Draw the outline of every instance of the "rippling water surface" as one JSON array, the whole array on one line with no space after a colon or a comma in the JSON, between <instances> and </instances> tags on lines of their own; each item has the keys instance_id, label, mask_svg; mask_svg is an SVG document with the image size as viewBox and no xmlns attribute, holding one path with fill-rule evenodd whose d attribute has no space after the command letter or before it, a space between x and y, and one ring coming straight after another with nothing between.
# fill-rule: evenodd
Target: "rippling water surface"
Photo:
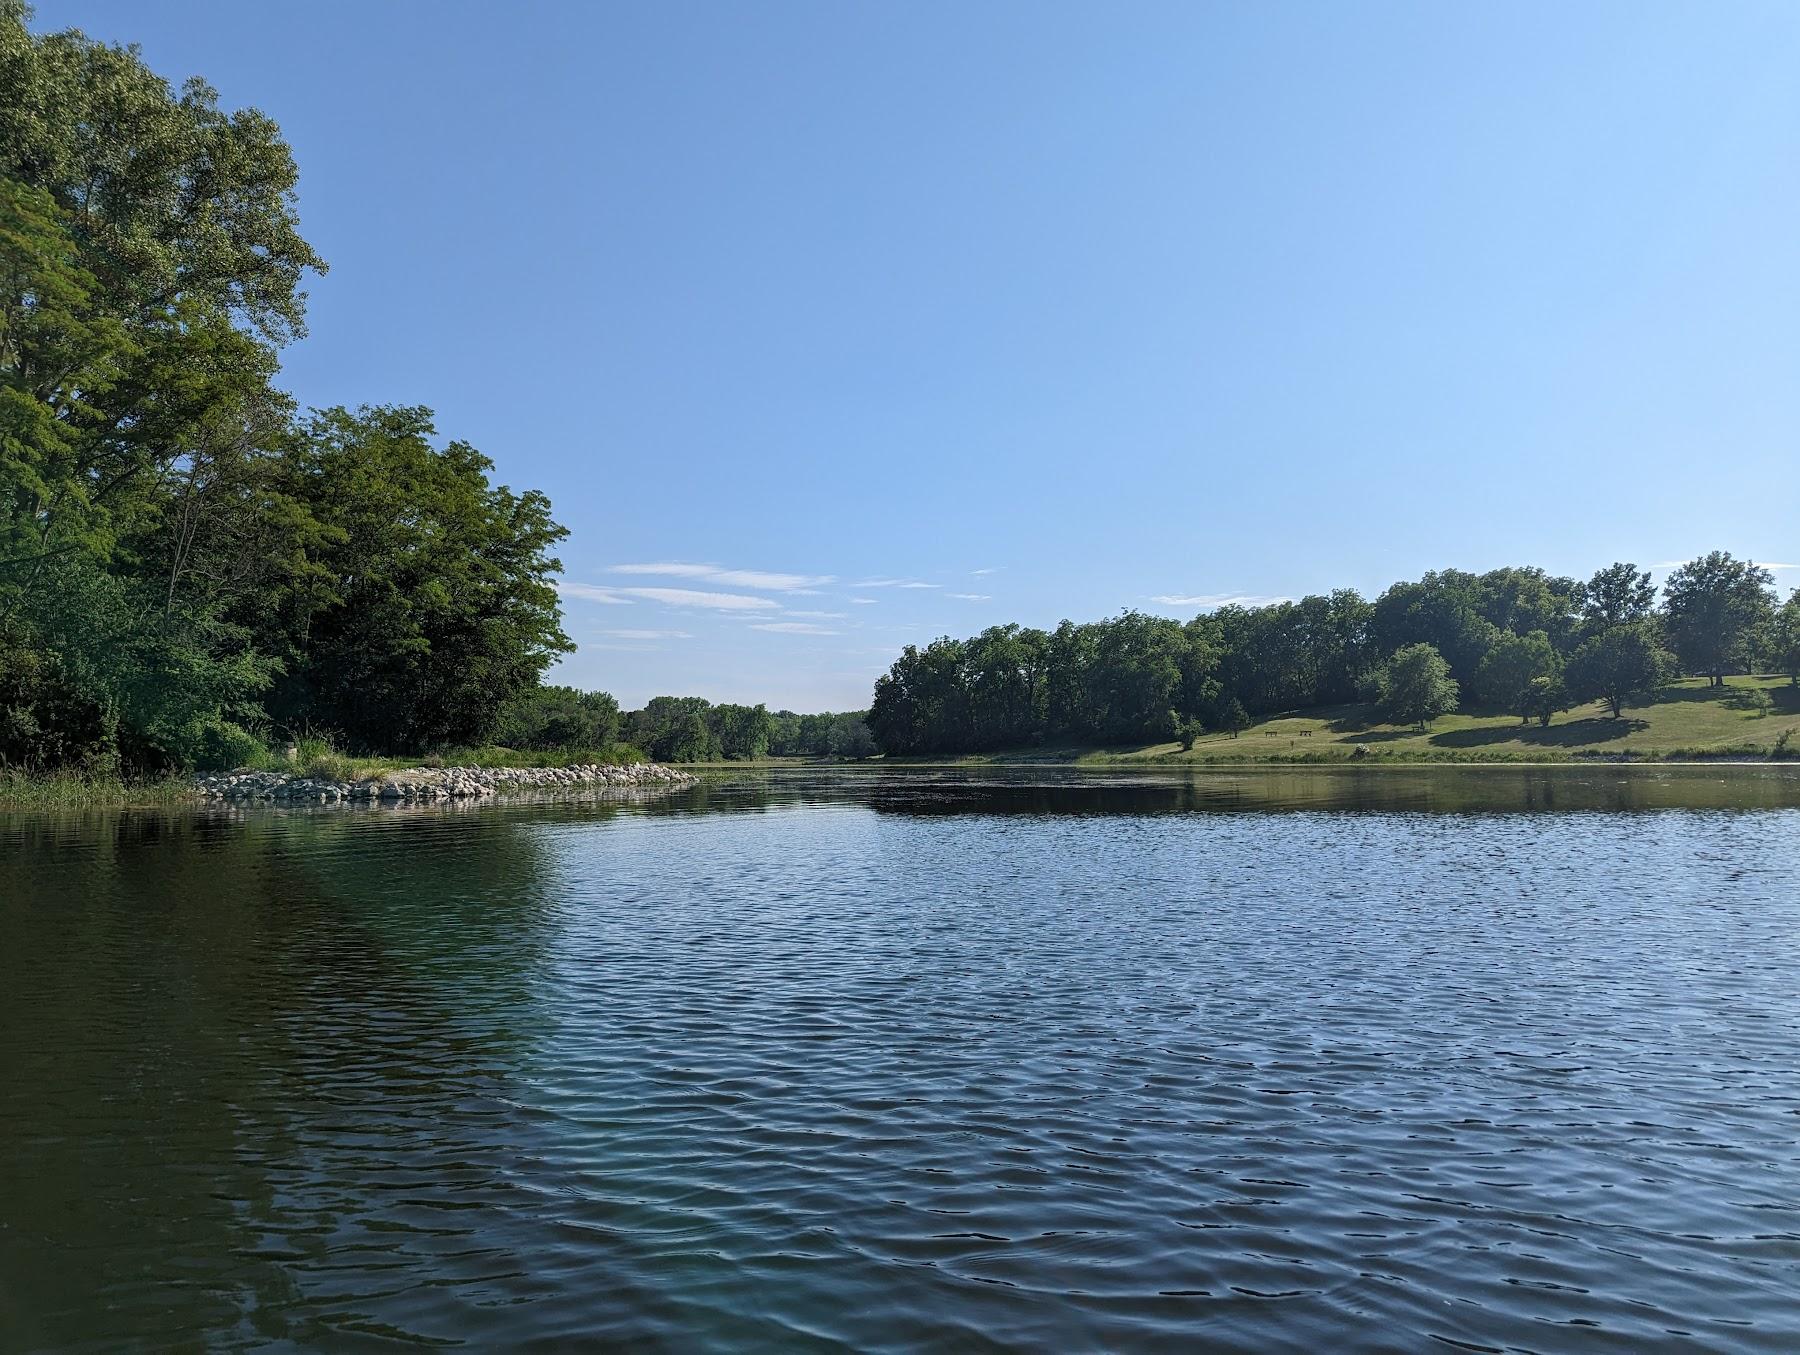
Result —
<instances>
[{"instance_id":1,"label":"rippling water surface","mask_svg":"<svg viewBox=\"0 0 1800 1355\"><path fill-rule=\"evenodd\" d=\"M5 1350L471 1347L708 1350L1800 1350L1800 779L1774 774L1382 773L1359 777L775 776L720 783L660 804L0 818L0 1345Z\"/></svg>"}]
</instances>

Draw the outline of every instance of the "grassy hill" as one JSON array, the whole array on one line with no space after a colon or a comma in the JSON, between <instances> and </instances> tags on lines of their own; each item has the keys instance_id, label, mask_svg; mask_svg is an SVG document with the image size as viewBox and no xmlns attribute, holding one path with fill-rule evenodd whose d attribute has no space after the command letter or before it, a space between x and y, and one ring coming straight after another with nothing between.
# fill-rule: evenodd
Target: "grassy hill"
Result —
<instances>
[{"instance_id":1,"label":"grassy hill","mask_svg":"<svg viewBox=\"0 0 1800 1355\"><path fill-rule=\"evenodd\" d=\"M1724 690L1708 688L1703 679L1687 679L1671 687L1654 704L1628 709L1615 721L1604 707L1588 705L1558 714L1548 726L1521 725L1516 716L1470 712L1440 717L1424 731L1378 723L1369 707L1357 705L1313 709L1270 717L1237 735L1207 734L1185 753L1174 741L1130 749L1035 749L976 761L1075 761L1085 763L1183 763L1387 761L1532 762L1592 759L1669 759L1771 756L1785 732L1787 753L1800 759L1800 692L1781 677L1733 677ZM1739 706L1748 692L1765 691L1774 708L1762 715Z\"/></svg>"}]
</instances>

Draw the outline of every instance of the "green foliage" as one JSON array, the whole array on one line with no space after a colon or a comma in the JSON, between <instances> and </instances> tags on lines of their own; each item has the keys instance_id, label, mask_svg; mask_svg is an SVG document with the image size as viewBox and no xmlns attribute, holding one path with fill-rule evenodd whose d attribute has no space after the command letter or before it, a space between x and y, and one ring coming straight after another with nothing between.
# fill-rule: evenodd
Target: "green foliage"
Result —
<instances>
[{"instance_id":1,"label":"green foliage","mask_svg":"<svg viewBox=\"0 0 1800 1355\"><path fill-rule=\"evenodd\" d=\"M1236 739L1242 731L1250 727L1253 721L1243 705L1235 696L1226 696L1216 704L1211 714L1211 721L1214 727L1231 734Z\"/></svg>"},{"instance_id":2,"label":"green foliage","mask_svg":"<svg viewBox=\"0 0 1800 1355\"><path fill-rule=\"evenodd\" d=\"M184 777L122 778L109 770L83 771L68 768L45 774L0 767L0 808L10 809L87 811L99 807L149 807L191 803L192 786Z\"/></svg>"},{"instance_id":3,"label":"green foliage","mask_svg":"<svg viewBox=\"0 0 1800 1355\"><path fill-rule=\"evenodd\" d=\"M1735 708L1749 712L1757 718L1767 717L1773 710L1774 704L1772 697L1765 691L1759 688L1747 688L1733 693L1729 702Z\"/></svg>"},{"instance_id":4,"label":"green foliage","mask_svg":"<svg viewBox=\"0 0 1800 1355\"><path fill-rule=\"evenodd\" d=\"M304 305L300 282L305 270L323 271L324 264L299 234L295 203L296 167L275 123L256 110L222 111L213 88L191 78L178 93L145 65L136 49L100 44L73 30L40 36L28 32L25 7L13 1L0 8L0 174L45 190L62 210L80 218L111 310L136 318L184 295L219 313L237 316L257 334L276 343L303 331Z\"/></svg>"},{"instance_id":5,"label":"green foliage","mask_svg":"<svg viewBox=\"0 0 1800 1355\"><path fill-rule=\"evenodd\" d=\"M1183 751L1191 751L1196 741L1205 731L1205 726L1198 718L1182 717L1172 710L1169 713L1169 721L1177 741Z\"/></svg>"},{"instance_id":6,"label":"green foliage","mask_svg":"<svg viewBox=\"0 0 1800 1355\"><path fill-rule=\"evenodd\" d=\"M1051 633L1014 626L995 627L966 642L943 638L921 649L910 646L877 684L867 723L877 744L886 752L913 754L993 749L1058 739L1104 743L1122 743L1168 737L1170 710L1192 713L1217 693L1213 631L1128 611L1115 618L1081 627L1066 621Z\"/></svg>"},{"instance_id":7,"label":"green foliage","mask_svg":"<svg viewBox=\"0 0 1800 1355\"><path fill-rule=\"evenodd\" d=\"M1664 584L1668 637L1687 671L1712 677L1714 686L1722 686L1724 674L1746 668L1753 639L1772 613L1774 600L1771 572L1749 562L1735 559L1728 552L1714 551L1671 572Z\"/></svg>"},{"instance_id":8,"label":"green foliage","mask_svg":"<svg viewBox=\"0 0 1800 1355\"><path fill-rule=\"evenodd\" d=\"M763 705L750 706L727 703L713 706L704 715L705 722L723 757L730 760L754 760L768 755L773 724L771 716Z\"/></svg>"},{"instance_id":9,"label":"green foliage","mask_svg":"<svg viewBox=\"0 0 1800 1355\"><path fill-rule=\"evenodd\" d=\"M1530 718L1536 718L1541 728L1547 728L1557 713L1567 708L1570 702L1559 671L1552 674L1541 674L1532 678L1525 691L1522 706L1524 715Z\"/></svg>"},{"instance_id":10,"label":"green foliage","mask_svg":"<svg viewBox=\"0 0 1800 1355\"><path fill-rule=\"evenodd\" d=\"M1419 709L1446 714L1464 691L1545 729L1573 701L1605 699L1616 708L1647 698L1678 671L1661 638L1665 627L1699 633L1722 614L1740 667L1752 654L1800 680L1800 591L1778 611L1768 606L1764 572L1717 552L1672 576L1671 610L1659 615L1648 573L1627 562L1610 565L1582 584L1532 567L1509 567L1478 574L1448 569L1394 584L1370 604L1350 590L1257 607L1225 606L1181 625L1132 613L1088 626L1065 621L1052 632L1000 625L967 640L940 639L922 648L908 647L877 683L867 722L879 747L893 755L963 754L1062 743L1097 745L1155 742L1191 718L1221 732L1233 732L1235 720L1363 700L1410 724ZM1404 670L1418 690L1396 706L1393 658L1421 645L1438 652L1453 692L1416 667ZM1690 647L1689 664L1703 671L1709 650Z\"/></svg>"},{"instance_id":11,"label":"green foliage","mask_svg":"<svg viewBox=\"0 0 1800 1355\"><path fill-rule=\"evenodd\" d=\"M1395 583L1374 604L1371 628L1377 654L1386 655L1421 644L1434 648L1448 663L1451 675L1460 681L1472 681L1481 660L1499 637L1499 628L1482 613L1484 598L1480 577L1457 570L1429 571L1420 581Z\"/></svg>"},{"instance_id":12,"label":"green foliage","mask_svg":"<svg viewBox=\"0 0 1800 1355\"><path fill-rule=\"evenodd\" d=\"M549 500L533 490L520 495L489 483L490 462L464 442L434 449L430 413L418 407L323 411L297 432L278 469L286 499L305 505L320 529L306 556L317 567L272 598L272 640L288 670L269 700L270 713L283 724L321 723L339 730L353 746L404 750L486 740L507 701L533 688L554 657L573 648L562 630L553 578L561 564L548 552L567 532L550 518Z\"/></svg>"},{"instance_id":13,"label":"green foliage","mask_svg":"<svg viewBox=\"0 0 1800 1355\"><path fill-rule=\"evenodd\" d=\"M274 387L279 346L304 329L303 273L324 266L297 231L294 161L273 122L253 110L226 113L199 80L174 90L129 49L98 44L74 32L33 36L23 5L0 0L0 622L4 627L0 755L19 765L215 766L260 757L252 730L331 725L356 745L407 748L484 739L509 698L532 687L567 642L560 629L551 548L562 535L543 496L491 485L491 464L463 442L436 449L429 414L421 409L330 410L296 426L292 401Z\"/></svg>"},{"instance_id":14,"label":"green foliage","mask_svg":"<svg viewBox=\"0 0 1800 1355\"><path fill-rule=\"evenodd\" d=\"M621 724L618 701L606 692L586 692L567 686L539 686L514 697L501 709L493 735L494 743L513 749L541 749L606 746L617 740Z\"/></svg>"},{"instance_id":15,"label":"green foliage","mask_svg":"<svg viewBox=\"0 0 1800 1355\"><path fill-rule=\"evenodd\" d=\"M1457 708L1460 685L1452 678L1449 663L1432 645L1420 643L1407 646L1397 651L1378 672L1379 706L1385 719L1394 724L1415 724L1422 729L1432 720Z\"/></svg>"},{"instance_id":16,"label":"green foliage","mask_svg":"<svg viewBox=\"0 0 1800 1355\"><path fill-rule=\"evenodd\" d=\"M1585 589L1572 578L1551 575L1535 565L1491 570L1477 578L1477 606L1481 616L1500 632L1517 635L1544 634L1558 652L1568 649L1576 635Z\"/></svg>"},{"instance_id":17,"label":"green foliage","mask_svg":"<svg viewBox=\"0 0 1800 1355\"><path fill-rule=\"evenodd\" d=\"M316 753L302 759L299 763L298 769L302 775L310 778L340 782L347 782L356 775L357 769L354 759L337 752L328 750Z\"/></svg>"},{"instance_id":18,"label":"green foliage","mask_svg":"<svg viewBox=\"0 0 1800 1355\"><path fill-rule=\"evenodd\" d=\"M1581 589L1582 622L1590 635L1618 626L1639 623L1649 618L1654 606L1656 591L1648 571L1639 571L1634 563L1618 562L1596 572Z\"/></svg>"},{"instance_id":19,"label":"green foliage","mask_svg":"<svg viewBox=\"0 0 1800 1355\"><path fill-rule=\"evenodd\" d=\"M1352 590L1346 590L1260 607L1227 606L1189 623L1188 630L1204 648L1210 662L1205 676L1216 678L1213 692L1184 692L1186 709L1202 710L1226 688L1253 710L1268 711L1352 699L1359 674L1368 664L1373 607Z\"/></svg>"},{"instance_id":20,"label":"green foliage","mask_svg":"<svg viewBox=\"0 0 1800 1355\"><path fill-rule=\"evenodd\" d=\"M776 722L763 705L749 706L726 703L716 705L699 697L655 697L643 709L624 716L623 725L630 741L647 749L655 760L667 762L701 762L756 759L767 756Z\"/></svg>"},{"instance_id":21,"label":"green foliage","mask_svg":"<svg viewBox=\"0 0 1800 1355\"><path fill-rule=\"evenodd\" d=\"M246 631L202 609L168 605L146 581L108 572L84 557L72 554L56 566L56 587L22 598L19 613L41 652L52 657L69 685L99 707L116 730L121 755L136 766L202 765L229 754L236 741L235 727L256 718L255 696L267 686L275 665L249 646Z\"/></svg>"},{"instance_id":22,"label":"green foliage","mask_svg":"<svg viewBox=\"0 0 1800 1355\"><path fill-rule=\"evenodd\" d=\"M1545 632L1537 630L1525 635L1503 634L1484 657L1476 672L1475 689L1481 699L1528 722L1534 716L1547 723L1559 694L1562 663Z\"/></svg>"},{"instance_id":23,"label":"green foliage","mask_svg":"<svg viewBox=\"0 0 1800 1355\"><path fill-rule=\"evenodd\" d=\"M863 712L801 714L784 710L772 714L769 751L772 756L847 759L859 759L873 756L877 749Z\"/></svg>"},{"instance_id":24,"label":"green foliage","mask_svg":"<svg viewBox=\"0 0 1800 1355\"><path fill-rule=\"evenodd\" d=\"M1570 658L1564 675L1570 691L1580 701L1600 700L1606 703L1615 719L1620 718L1626 705L1647 701L1675 675L1675 661L1662 646L1653 621L1619 624L1586 640Z\"/></svg>"},{"instance_id":25,"label":"green foliage","mask_svg":"<svg viewBox=\"0 0 1800 1355\"><path fill-rule=\"evenodd\" d=\"M57 657L27 643L16 626L9 630L0 627L0 766L35 771L51 768L95 769L109 766L116 757L115 724L103 707L80 691L67 675Z\"/></svg>"},{"instance_id":26,"label":"green foliage","mask_svg":"<svg viewBox=\"0 0 1800 1355\"><path fill-rule=\"evenodd\" d=\"M1767 645L1771 667L1787 676L1791 684L1800 685L1800 587L1790 591L1789 597L1775 613L1768 627Z\"/></svg>"}]
</instances>

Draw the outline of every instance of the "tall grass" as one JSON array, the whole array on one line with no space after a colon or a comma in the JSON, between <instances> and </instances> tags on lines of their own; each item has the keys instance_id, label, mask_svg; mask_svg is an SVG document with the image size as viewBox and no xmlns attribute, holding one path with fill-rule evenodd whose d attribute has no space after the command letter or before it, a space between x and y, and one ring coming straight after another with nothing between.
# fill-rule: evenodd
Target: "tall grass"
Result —
<instances>
[{"instance_id":1,"label":"tall grass","mask_svg":"<svg viewBox=\"0 0 1800 1355\"><path fill-rule=\"evenodd\" d=\"M85 809L97 807L149 807L178 804L193 799L193 787L182 777L134 779L63 772L39 774L0 770L0 809Z\"/></svg>"},{"instance_id":2,"label":"tall grass","mask_svg":"<svg viewBox=\"0 0 1800 1355\"><path fill-rule=\"evenodd\" d=\"M434 768L467 766L536 768L581 765L623 765L650 761L648 755L633 745L617 743L598 748L572 748L548 750L517 750L494 746L444 748L425 755L353 755L340 752L323 739L298 740L295 760L290 762L276 754L255 769L291 771L309 777L339 781L377 777L384 773L422 767Z\"/></svg>"}]
</instances>

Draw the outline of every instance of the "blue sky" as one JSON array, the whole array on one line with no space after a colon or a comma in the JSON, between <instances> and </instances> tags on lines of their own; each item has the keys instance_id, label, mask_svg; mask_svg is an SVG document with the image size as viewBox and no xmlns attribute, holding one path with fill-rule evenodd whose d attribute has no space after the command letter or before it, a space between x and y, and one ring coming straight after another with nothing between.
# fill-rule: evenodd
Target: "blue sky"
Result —
<instances>
[{"instance_id":1,"label":"blue sky","mask_svg":"<svg viewBox=\"0 0 1800 1355\"><path fill-rule=\"evenodd\" d=\"M559 676L635 703L660 692L809 709L858 707L898 647L1011 619L1041 625L1135 607L1184 617L1218 599L1382 586L1432 567L1534 563L1578 575L1620 557L1653 566L1717 547L1779 563L1800 562L1800 12L1793 3L1671 4L844 4L151 3L144 0L46 0L36 23L139 44L164 76L205 75L229 105L256 104L280 121L300 162L302 227L333 268L311 284L311 335L286 353L286 382L305 404L419 403L494 458L506 483L546 489L566 525L567 629L582 647Z\"/></svg>"}]
</instances>

